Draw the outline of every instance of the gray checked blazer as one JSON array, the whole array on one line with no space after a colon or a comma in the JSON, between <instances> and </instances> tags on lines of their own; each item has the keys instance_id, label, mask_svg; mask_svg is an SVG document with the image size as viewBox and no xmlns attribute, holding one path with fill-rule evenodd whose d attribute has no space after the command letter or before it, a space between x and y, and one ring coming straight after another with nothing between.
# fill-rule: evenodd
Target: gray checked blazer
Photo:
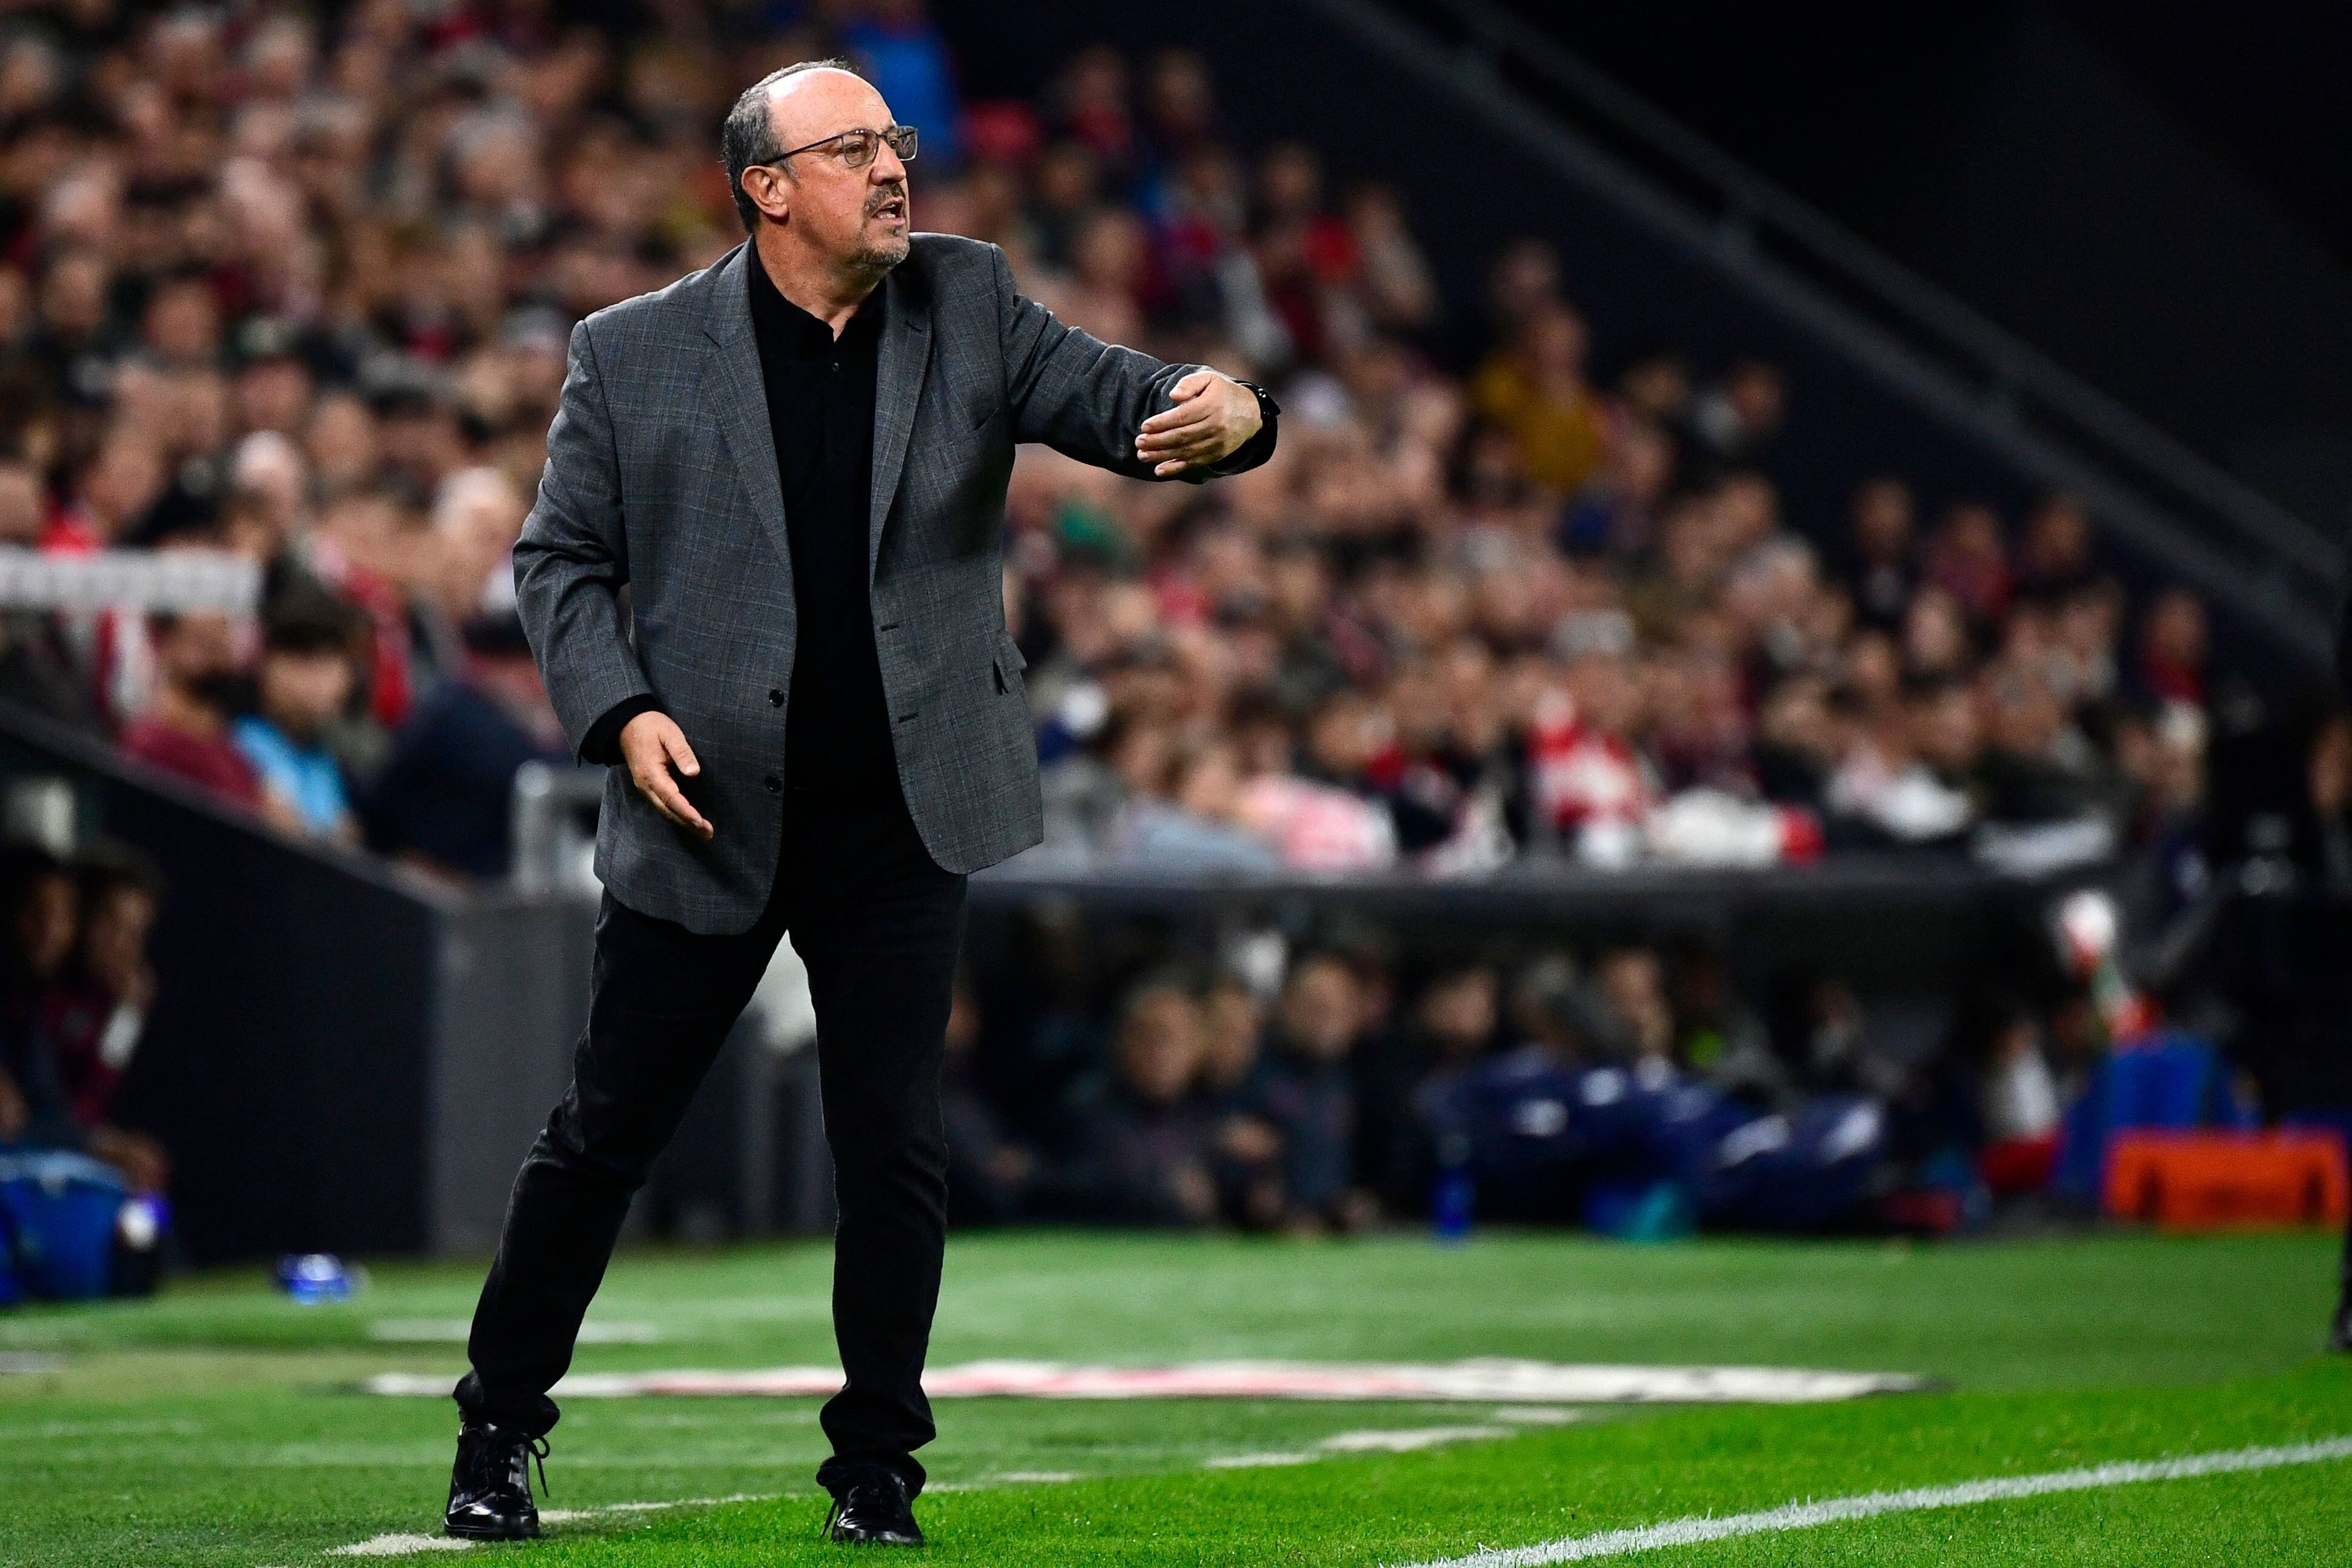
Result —
<instances>
[{"instance_id":1,"label":"gray checked blazer","mask_svg":"<svg viewBox=\"0 0 2352 1568\"><path fill-rule=\"evenodd\" d=\"M682 788L716 830L709 842L665 819L615 765L604 784L593 868L614 897L635 910L706 933L747 930L766 905L779 855L786 712L796 641L794 592L782 497L743 268L758 262L747 239L714 264L656 291L598 310L576 325L536 500L513 553L520 612L551 700L576 751L597 719L625 699L650 694L680 726L702 767ZM887 276L878 363L868 549L871 608L904 798L928 850L944 869L969 873L1038 842L1042 835L1038 769L1019 652L1004 626L1001 575L1003 513L1016 442L1041 441L1076 458L1139 479L1153 477L1133 454L1138 428L1191 369L1096 341L1017 293L1000 248L950 236L917 234L908 258Z\"/></svg>"}]
</instances>

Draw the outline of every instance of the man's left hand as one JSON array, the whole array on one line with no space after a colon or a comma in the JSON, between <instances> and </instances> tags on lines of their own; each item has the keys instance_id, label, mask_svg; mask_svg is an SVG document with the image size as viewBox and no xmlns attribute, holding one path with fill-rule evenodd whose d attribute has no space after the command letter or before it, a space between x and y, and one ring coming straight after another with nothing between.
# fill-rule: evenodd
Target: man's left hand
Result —
<instances>
[{"instance_id":1,"label":"man's left hand","mask_svg":"<svg viewBox=\"0 0 2352 1568\"><path fill-rule=\"evenodd\" d=\"M1138 458L1153 465L1154 476L1166 477L1221 460L1234 452L1258 432L1263 421L1255 394L1232 379L1210 370L1197 370L1180 380L1170 392L1175 406L1148 418L1142 425L1136 444Z\"/></svg>"}]
</instances>

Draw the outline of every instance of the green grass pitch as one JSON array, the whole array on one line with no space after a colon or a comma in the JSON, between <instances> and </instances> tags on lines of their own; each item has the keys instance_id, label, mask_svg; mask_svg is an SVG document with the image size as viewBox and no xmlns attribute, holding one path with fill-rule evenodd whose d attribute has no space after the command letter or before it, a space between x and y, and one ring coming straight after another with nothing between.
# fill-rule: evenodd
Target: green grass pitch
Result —
<instances>
[{"instance_id":1,"label":"green grass pitch","mask_svg":"<svg viewBox=\"0 0 2352 1568\"><path fill-rule=\"evenodd\" d=\"M2335 1270L2334 1238L2305 1235L2184 1239L2132 1235L1950 1246L1715 1241L1653 1247L1496 1232L1448 1248L1412 1236L1326 1243L1054 1235L954 1237L933 1360L1015 1356L1143 1364L1210 1356L1412 1361L1505 1354L1550 1361L1771 1364L1932 1373L1939 1391L1811 1407L1591 1407L1517 1425L1488 1405L942 1400L922 1517L939 1562L1003 1564L1402 1564L1799 1501L2352 1436L2352 1361L2318 1351ZM155 1301L0 1314L0 1364L37 1369L0 1373L0 1564L319 1566L373 1559L330 1554L386 1533L436 1531L456 1419L446 1403L358 1393L372 1372L457 1373L459 1346L373 1340L379 1320L462 1321L479 1280L478 1267L392 1266L349 1306L295 1307L250 1271L186 1280ZM834 1563L811 1473L824 1451L813 1399L574 1400L553 1436L550 1538L537 1544L391 1558L621 1566ZM1903 1513L1661 1550L1618 1560L1650 1564L2352 1564L2352 1459ZM584 1346L578 1372L829 1363L828 1247L805 1244L706 1253L625 1255L590 1322L648 1326L659 1342ZM1335 1436L1468 1426L1475 1433L1418 1452L1356 1453ZM656 1510L613 1506L741 1496L751 1500Z\"/></svg>"}]
</instances>

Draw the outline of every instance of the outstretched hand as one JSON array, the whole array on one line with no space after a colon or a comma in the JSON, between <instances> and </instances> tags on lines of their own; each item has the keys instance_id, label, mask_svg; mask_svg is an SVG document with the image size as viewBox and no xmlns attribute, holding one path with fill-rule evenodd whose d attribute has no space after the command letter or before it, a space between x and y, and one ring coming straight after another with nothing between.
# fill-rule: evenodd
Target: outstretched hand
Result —
<instances>
[{"instance_id":1,"label":"outstretched hand","mask_svg":"<svg viewBox=\"0 0 2352 1568\"><path fill-rule=\"evenodd\" d=\"M714 827L686 797L673 771L688 779L698 775L699 764L678 725L666 713L649 710L632 718L621 731L620 748L635 786L666 817L709 840L714 835Z\"/></svg>"},{"instance_id":2,"label":"outstretched hand","mask_svg":"<svg viewBox=\"0 0 2352 1568\"><path fill-rule=\"evenodd\" d=\"M1239 448L1257 433L1263 422L1256 395L1250 389L1214 371L1202 369L1187 374L1170 391L1175 405L1143 421L1136 443L1137 456L1152 464L1155 476L1165 477L1219 461Z\"/></svg>"}]
</instances>

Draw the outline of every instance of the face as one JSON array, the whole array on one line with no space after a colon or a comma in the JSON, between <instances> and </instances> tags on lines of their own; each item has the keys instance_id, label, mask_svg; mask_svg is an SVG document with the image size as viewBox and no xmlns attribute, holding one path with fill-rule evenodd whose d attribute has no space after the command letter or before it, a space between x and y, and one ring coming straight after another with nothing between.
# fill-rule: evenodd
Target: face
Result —
<instances>
[{"instance_id":1,"label":"face","mask_svg":"<svg viewBox=\"0 0 2352 1568\"><path fill-rule=\"evenodd\" d=\"M1308 731L1308 749L1318 765L1340 777L1354 775L1370 763L1382 738L1372 708L1360 698L1350 694L1333 698L1317 712Z\"/></svg>"},{"instance_id":2,"label":"face","mask_svg":"<svg viewBox=\"0 0 2352 1568\"><path fill-rule=\"evenodd\" d=\"M1975 763L1982 741L1977 705L1969 689L1954 681L1925 696L1914 705L1913 742L1920 756L1934 767L1953 772L1965 771Z\"/></svg>"},{"instance_id":3,"label":"face","mask_svg":"<svg viewBox=\"0 0 2352 1568\"><path fill-rule=\"evenodd\" d=\"M1853 531L1859 547L1873 559L1885 560L1899 555L1907 545L1912 526L1912 505L1907 490L1895 482L1881 480L1866 486L1856 499Z\"/></svg>"},{"instance_id":4,"label":"face","mask_svg":"<svg viewBox=\"0 0 2352 1568\"><path fill-rule=\"evenodd\" d=\"M132 973L145 962L146 946L156 911L153 899L142 889L128 887L115 889L91 910L82 937L89 966L101 975L116 976Z\"/></svg>"},{"instance_id":5,"label":"face","mask_svg":"<svg viewBox=\"0 0 2352 1568\"><path fill-rule=\"evenodd\" d=\"M163 489L164 479L161 458L149 444L125 437L110 440L90 466L85 484L84 497L111 531L129 522L152 505Z\"/></svg>"},{"instance_id":6,"label":"face","mask_svg":"<svg viewBox=\"0 0 2352 1568\"><path fill-rule=\"evenodd\" d=\"M1181 774L1178 792L1178 803L1195 816L1213 820L1231 819L1238 814L1242 779L1236 754L1229 745L1218 745L1208 748L1190 761Z\"/></svg>"},{"instance_id":7,"label":"face","mask_svg":"<svg viewBox=\"0 0 2352 1568\"><path fill-rule=\"evenodd\" d=\"M262 707L271 720L295 738L305 742L316 735L346 704L352 689L352 672L349 659L338 653L301 653L274 649L264 658L260 681Z\"/></svg>"},{"instance_id":8,"label":"face","mask_svg":"<svg viewBox=\"0 0 2352 1568\"><path fill-rule=\"evenodd\" d=\"M743 174L744 189L768 219L825 262L877 276L905 260L910 247L911 215L906 164L885 144L864 169L850 169L841 161L836 144L796 153L781 164L749 168ZM787 78L772 89L771 111L778 145L791 150L854 130L884 131L896 121L874 87L848 72L823 68Z\"/></svg>"},{"instance_id":9,"label":"face","mask_svg":"<svg viewBox=\"0 0 2352 1568\"><path fill-rule=\"evenodd\" d=\"M1577 704L1578 715L1592 729L1603 734L1622 736L1633 730L1639 721L1641 693L1627 661L1612 653L1589 652L1576 659L1568 671L1568 687Z\"/></svg>"},{"instance_id":10,"label":"face","mask_svg":"<svg viewBox=\"0 0 2352 1568\"><path fill-rule=\"evenodd\" d=\"M1492 1035L1496 1020L1497 997L1495 977L1482 969L1461 972L1440 979L1423 994L1420 1008L1422 1022L1448 1055L1463 1055L1476 1050Z\"/></svg>"},{"instance_id":11,"label":"face","mask_svg":"<svg viewBox=\"0 0 2352 1568\"><path fill-rule=\"evenodd\" d=\"M1619 1017L1633 1028L1647 1045L1668 1026L1662 965L1654 953L1637 948L1614 952L1601 964L1597 977L1600 988Z\"/></svg>"},{"instance_id":12,"label":"face","mask_svg":"<svg viewBox=\"0 0 2352 1568\"><path fill-rule=\"evenodd\" d=\"M2161 597L2148 613L2146 632L2147 647L2158 658L2192 666L2202 661L2206 641L2206 626L2201 605L2188 595L2171 591Z\"/></svg>"},{"instance_id":13,"label":"face","mask_svg":"<svg viewBox=\"0 0 2352 1568\"><path fill-rule=\"evenodd\" d=\"M20 464L0 465L0 543L25 545L32 543L37 537L42 525L43 503L39 479L31 468Z\"/></svg>"},{"instance_id":14,"label":"face","mask_svg":"<svg viewBox=\"0 0 2352 1568\"><path fill-rule=\"evenodd\" d=\"M175 681L191 684L235 668L236 661L234 630L226 615L196 611L181 616L167 633L156 639L158 662L168 676Z\"/></svg>"},{"instance_id":15,"label":"face","mask_svg":"<svg viewBox=\"0 0 2352 1568\"><path fill-rule=\"evenodd\" d=\"M1138 1000L1131 1009L1121 1037L1121 1062L1130 1088L1146 1103L1163 1104L1176 1100L1188 1088L1200 1064L1202 1045L1197 1012L1192 999L1180 990L1160 988Z\"/></svg>"},{"instance_id":16,"label":"face","mask_svg":"<svg viewBox=\"0 0 2352 1568\"><path fill-rule=\"evenodd\" d=\"M44 875L31 886L18 912L16 933L26 964L37 976L53 973L65 960L75 939L78 918L77 898L73 881L61 875Z\"/></svg>"},{"instance_id":17,"label":"face","mask_svg":"<svg viewBox=\"0 0 2352 1568\"><path fill-rule=\"evenodd\" d=\"M1353 975L1343 965L1333 960L1315 960L1296 971L1282 997L1282 1018L1286 1035L1293 1045L1314 1061L1336 1061L1347 1054L1361 1021L1360 1002Z\"/></svg>"},{"instance_id":18,"label":"face","mask_svg":"<svg viewBox=\"0 0 2352 1568\"><path fill-rule=\"evenodd\" d=\"M1238 1081L1256 1059L1261 1010L1254 994L1244 986L1229 981L1220 983L1208 995L1202 1006L1204 1066L1209 1075L1222 1085Z\"/></svg>"}]
</instances>

